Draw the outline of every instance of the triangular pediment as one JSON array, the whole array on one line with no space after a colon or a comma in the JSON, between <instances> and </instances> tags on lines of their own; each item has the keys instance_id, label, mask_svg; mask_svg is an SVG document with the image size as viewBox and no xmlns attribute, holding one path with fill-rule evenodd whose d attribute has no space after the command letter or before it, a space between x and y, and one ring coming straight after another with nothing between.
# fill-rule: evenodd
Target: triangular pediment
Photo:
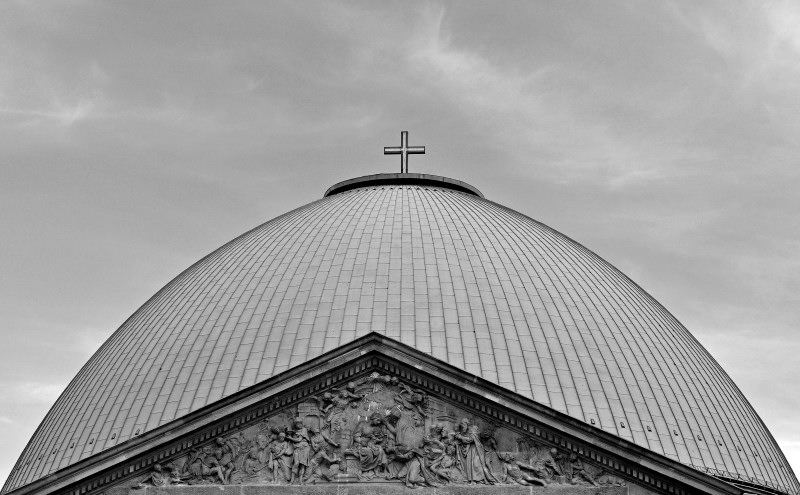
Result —
<instances>
[{"instance_id":1,"label":"triangular pediment","mask_svg":"<svg viewBox=\"0 0 800 495\"><path fill-rule=\"evenodd\" d=\"M127 489L151 486L190 487L210 485L365 484L384 483L440 489L473 483L498 486L584 487L622 495L631 487L657 493L712 493L740 495L742 490L502 388L384 336L371 334L172 422L11 493L126 493Z\"/></svg>"}]
</instances>

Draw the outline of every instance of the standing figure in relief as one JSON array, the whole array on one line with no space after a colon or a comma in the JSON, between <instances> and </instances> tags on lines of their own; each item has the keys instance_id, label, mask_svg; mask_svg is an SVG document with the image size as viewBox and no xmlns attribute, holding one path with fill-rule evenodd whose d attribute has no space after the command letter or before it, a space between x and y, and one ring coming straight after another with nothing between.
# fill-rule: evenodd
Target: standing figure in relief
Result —
<instances>
[{"instance_id":1,"label":"standing figure in relief","mask_svg":"<svg viewBox=\"0 0 800 495\"><path fill-rule=\"evenodd\" d=\"M304 484L304 478L306 470L309 464L310 456L310 441L307 429L304 425L301 417L295 419L293 435L286 438L294 444L294 449L290 484L294 484L296 480L300 485Z\"/></svg>"},{"instance_id":2,"label":"standing figure in relief","mask_svg":"<svg viewBox=\"0 0 800 495\"><path fill-rule=\"evenodd\" d=\"M286 437L284 432L280 432L275 440L270 444L269 451L269 457L268 464L272 471L273 479L273 483L278 484L281 478L285 481L289 481L290 477L291 464L288 462L290 447L289 442L286 441Z\"/></svg>"},{"instance_id":3,"label":"standing figure in relief","mask_svg":"<svg viewBox=\"0 0 800 495\"><path fill-rule=\"evenodd\" d=\"M256 445L258 460L262 465L268 463L269 457L269 440L266 434L262 431L257 434L256 441Z\"/></svg>"},{"instance_id":4,"label":"standing figure in relief","mask_svg":"<svg viewBox=\"0 0 800 495\"><path fill-rule=\"evenodd\" d=\"M479 437L479 430L477 425L470 425L468 419L464 418L461 422L460 432L456 434L456 438L461 445L461 450L460 454L462 466L465 475L470 484L478 483L493 484L497 482L486 462L486 458L484 448Z\"/></svg>"}]
</instances>

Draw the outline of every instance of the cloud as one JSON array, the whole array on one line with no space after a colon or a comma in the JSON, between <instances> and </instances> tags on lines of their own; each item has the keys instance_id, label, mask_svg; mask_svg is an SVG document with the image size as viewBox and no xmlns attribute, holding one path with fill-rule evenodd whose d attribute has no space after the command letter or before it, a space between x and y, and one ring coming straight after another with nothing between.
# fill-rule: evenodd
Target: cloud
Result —
<instances>
[{"instance_id":1,"label":"cloud","mask_svg":"<svg viewBox=\"0 0 800 495\"><path fill-rule=\"evenodd\" d=\"M0 383L0 397L3 397L2 403L19 405L30 404L40 404L49 405L53 403L67 386L62 383L47 383L33 382L7 383Z\"/></svg>"},{"instance_id":2,"label":"cloud","mask_svg":"<svg viewBox=\"0 0 800 495\"><path fill-rule=\"evenodd\" d=\"M771 48L776 51L782 48L789 48L793 50L795 55L800 55L800 33L797 29L797 26L800 21L800 7L796 2L790 1L784 1L782 2L772 2L764 5L771 32L774 38Z\"/></svg>"},{"instance_id":3,"label":"cloud","mask_svg":"<svg viewBox=\"0 0 800 495\"><path fill-rule=\"evenodd\" d=\"M566 57L562 60L504 59L491 57L492 51L468 46L448 30L448 10L441 6L431 6L418 12L409 36L398 39L383 37L368 49L368 61L395 60L394 69L409 86L428 88L435 99L446 103L501 153L514 158L514 162L529 163L532 157L538 157L536 170L539 175L562 182L587 181L600 182L614 188L658 180L668 173L675 174L675 163L714 159L717 155L701 149L687 149L661 137L635 135L619 121L614 111L599 113L596 107L601 96L607 99L598 105L608 104L609 100L628 100L633 97L616 87L614 81L594 79L592 74ZM657 111L674 110L662 97L646 102ZM519 39L521 45L533 43L533 39ZM598 102L588 99L590 94L598 94Z\"/></svg>"},{"instance_id":4,"label":"cloud","mask_svg":"<svg viewBox=\"0 0 800 495\"><path fill-rule=\"evenodd\" d=\"M9 418L2 416L0 416L0 424L12 424L15 422Z\"/></svg>"},{"instance_id":5,"label":"cloud","mask_svg":"<svg viewBox=\"0 0 800 495\"><path fill-rule=\"evenodd\" d=\"M513 112L525 117L542 109L542 97L535 91L536 83L553 70L549 67L542 67L532 72L528 72L506 67L501 67L476 53L456 47L451 38L443 27L446 11L443 7L420 13L421 21L415 35L410 38L407 64L410 71L436 85L444 92L459 103L469 102L468 108L494 112Z\"/></svg>"},{"instance_id":6,"label":"cloud","mask_svg":"<svg viewBox=\"0 0 800 495\"><path fill-rule=\"evenodd\" d=\"M69 127L90 117L96 107L95 100L84 100L73 103L64 103L56 101L51 105L45 108L39 109L0 108L0 114L15 116L28 117L20 124L23 126L30 126L46 122L52 122L61 126Z\"/></svg>"}]
</instances>

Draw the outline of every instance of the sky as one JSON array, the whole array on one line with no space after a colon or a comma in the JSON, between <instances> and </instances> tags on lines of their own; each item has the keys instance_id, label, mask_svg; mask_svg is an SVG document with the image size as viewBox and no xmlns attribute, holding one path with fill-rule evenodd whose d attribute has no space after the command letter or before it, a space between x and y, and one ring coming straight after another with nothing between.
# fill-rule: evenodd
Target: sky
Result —
<instances>
[{"instance_id":1,"label":"sky","mask_svg":"<svg viewBox=\"0 0 800 495\"><path fill-rule=\"evenodd\" d=\"M7 0L0 3L0 336L0 481L4 480L39 422L72 377L111 333L155 292L189 265L246 230L315 199L337 181L374 173L399 171L399 156L383 156L382 147L400 145L400 130L410 131L409 144L426 146L427 154L410 156L409 171L442 175L471 183L490 199L524 213L581 242L629 276L665 306L695 335L738 385L774 435L796 473L800 473L800 193L800 3L793 1L595 1L417 2L148 2Z\"/></svg>"}]
</instances>

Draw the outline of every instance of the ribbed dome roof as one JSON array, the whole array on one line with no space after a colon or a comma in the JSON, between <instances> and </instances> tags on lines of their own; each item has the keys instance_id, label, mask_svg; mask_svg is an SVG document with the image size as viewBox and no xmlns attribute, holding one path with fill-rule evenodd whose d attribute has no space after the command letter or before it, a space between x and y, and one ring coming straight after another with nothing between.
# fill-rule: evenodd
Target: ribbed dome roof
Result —
<instances>
[{"instance_id":1,"label":"ribbed dome roof","mask_svg":"<svg viewBox=\"0 0 800 495\"><path fill-rule=\"evenodd\" d=\"M393 181L364 180L268 222L226 244L179 275L138 310L88 361L47 415L23 453L3 490L20 487L144 432L155 428L371 332L378 332L482 378L684 464L715 469L729 477L741 476L789 493L798 493L798 482L766 427L720 366L670 313L609 263L563 235L523 215L445 182L404 182L402 177Z\"/></svg>"}]
</instances>

